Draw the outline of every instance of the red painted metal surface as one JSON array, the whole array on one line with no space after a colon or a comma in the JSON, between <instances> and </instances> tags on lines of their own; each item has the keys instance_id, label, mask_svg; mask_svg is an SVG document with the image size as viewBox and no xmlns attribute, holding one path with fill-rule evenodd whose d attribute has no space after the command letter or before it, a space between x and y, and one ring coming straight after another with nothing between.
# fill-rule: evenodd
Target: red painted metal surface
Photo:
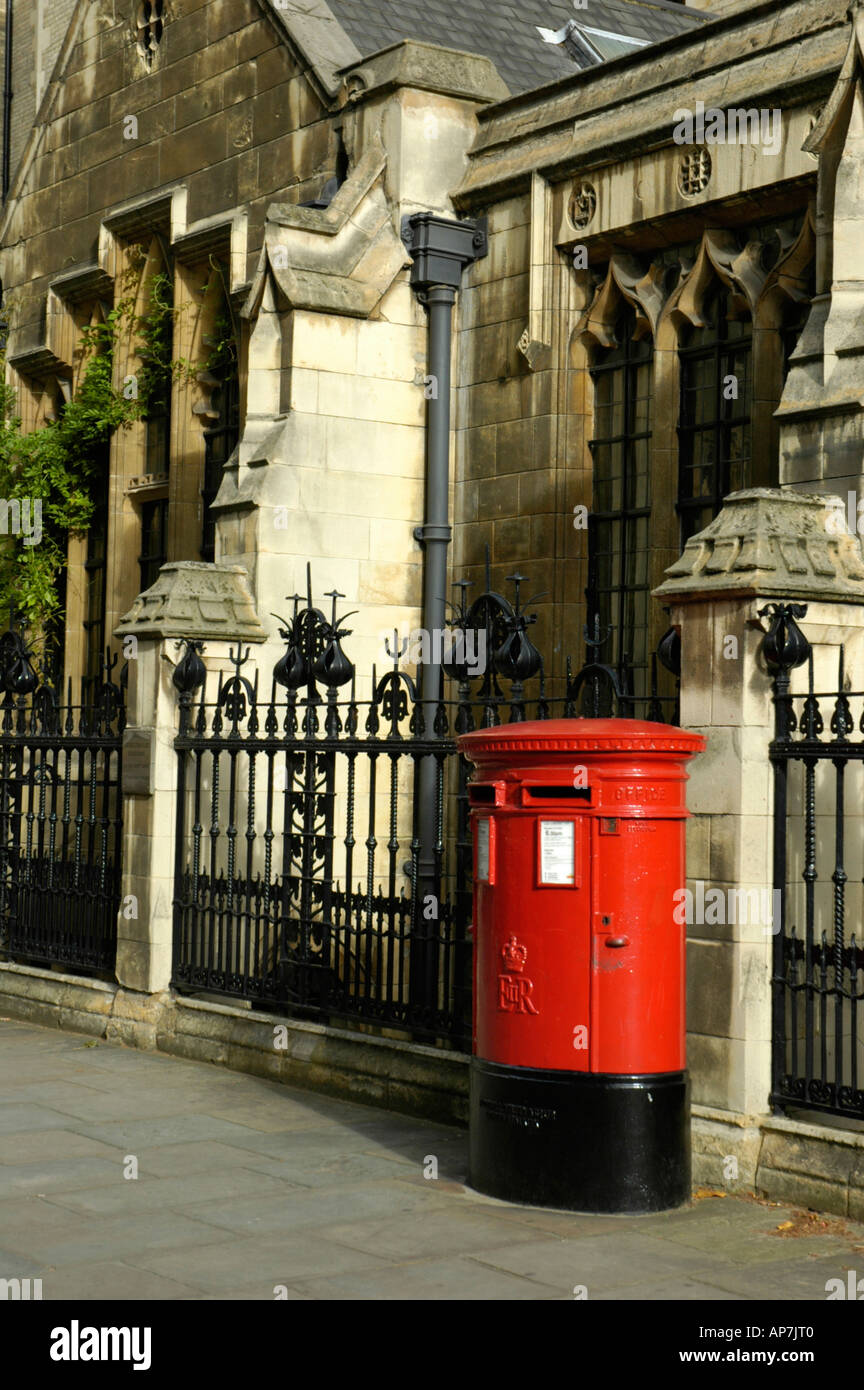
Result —
<instances>
[{"instance_id":1,"label":"red painted metal surface","mask_svg":"<svg viewBox=\"0 0 864 1390\"><path fill-rule=\"evenodd\" d=\"M575 719L531 722L475 731L460 737L460 749L476 767L470 789L475 847L474 934L474 1053L488 1061L533 1068L631 1075L684 1070L685 926L675 921L675 892L685 886L686 761L705 747L704 737L661 724L640 721Z\"/></svg>"}]
</instances>

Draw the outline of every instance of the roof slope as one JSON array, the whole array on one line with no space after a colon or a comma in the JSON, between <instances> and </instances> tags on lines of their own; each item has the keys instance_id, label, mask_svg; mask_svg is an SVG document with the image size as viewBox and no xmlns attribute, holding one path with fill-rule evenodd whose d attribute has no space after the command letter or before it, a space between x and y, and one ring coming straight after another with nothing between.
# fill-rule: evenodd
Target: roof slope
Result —
<instances>
[{"instance_id":1,"label":"roof slope","mask_svg":"<svg viewBox=\"0 0 864 1390\"><path fill-rule=\"evenodd\" d=\"M579 71L580 63L560 44L545 42L538 28L559 32L571 21L586 28L587 36L606 58L636 49L596 38L597 29L654 43L709 23L713 16L662 0L592 0L583 9L567 0L372 0L328 0L332 13L365 57L402 39L413 39L480 54L491 58L513 96Z\"/></svg>"}]
</instances>

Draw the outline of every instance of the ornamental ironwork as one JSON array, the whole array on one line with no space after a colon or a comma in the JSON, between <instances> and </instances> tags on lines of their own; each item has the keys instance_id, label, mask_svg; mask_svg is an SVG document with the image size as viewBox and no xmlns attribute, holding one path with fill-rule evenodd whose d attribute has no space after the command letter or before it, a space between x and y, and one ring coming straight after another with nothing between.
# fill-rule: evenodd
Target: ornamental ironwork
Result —
<instances>
[{"instance_id":1,"label":"ornamental ironwork","mask_svg":"<svg viewBox=\"0 0 864 1390\"><path fill-rule=\"evenodd\" d=\"M173 678L179 692L177 862L175 882L173 983L178 990L244 997L259 1006L321 1020L346 1020L399 1030L409 1037L467 1049L470 1043L472 850L468 818L468 766L458 754L456 736L472 728L587 713L600 683L613 686L621 714L639 712L637 697L629 695L626 668L614 670L599 660L600 635L589 671L568 672L550 696L542 652L530 634L538 621L533 606L543 594L523 598L525 578L518 570L508 577L504 594L493 588L488 553L484 588L472 599L467 581L456 582L448 623L453 641L441 664L448 684L436 691L423 690L423 666L410 670L410 646L396 634L386 645L386 663L361 679L347 650L352 614L339 612L340 592L330 590L326 608L314 603L309 569L305 595L290 595L290 618L276 615L284 650L268 673L250 670L249 650L238 644L230 649L230 672L207 676L201 643L187 643ZM418 795L432 768L433 797Z\"/></svg>"},{"instance_id":2,"label":"ornamental ironwork","mask_svg":"<svg viewBox=\"0 0 864 1390\"><path fill-rule=\"evenodd\" d=\"M100 680L82 684L79 702L74 704L71 680L64 695L51 677L39 678L22 629L11 626L0 639L0 948L12 959L90 971L113 971L120 895L122 816L121 762L125 709L124 681L114 679L118 658L106 651Z\"/></svg>"},{"instance_id":3,"label":"ornamental ironwork","mask_svg":"<svg viewBox=\"0 0 864 1390\"><path fill-rule=\"evenodd\" d=\"M769 623L761 651L774 683L775 727L770 749L774 782L773 910L766 930L772 931L772 1106L777 1111L804 1109L864 1121L864 946L858 930L864 866L855 810L861 799L864 770L864 691L854 691L847 676L845 647L837 648L837 681L825 692L815 689L813 649L798 623L807 616L807 605L777 602L766 605L758 614ZM806 666L806 680L792 693L792 672Z\"/></svg>"}]
</instances>

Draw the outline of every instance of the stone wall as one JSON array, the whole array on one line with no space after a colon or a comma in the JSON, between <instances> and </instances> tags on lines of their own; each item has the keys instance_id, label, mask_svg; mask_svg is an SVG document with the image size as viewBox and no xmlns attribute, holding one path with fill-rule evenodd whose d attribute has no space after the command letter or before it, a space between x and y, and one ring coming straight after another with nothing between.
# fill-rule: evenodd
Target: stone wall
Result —
<instances>
[{"instance_id":1,"label":"stone wall","mask_svg":"<svg viewBox=\"0 0 864 1390\"><path fill-rule=\"evenodd\" d=\"M12 103L10 117L10 161L13 174L19 163L33 129L37 112L48 85L76 5L76 0L14 0L12 11ZM5 26L5 4L1 21ZM2 60L5 64L5 47Z\"/></svg>"},{"instance_id":2,"label":"stone wall","mask_svg":"<svg viewBox=\"0 0 864 1390\"><path fill-rule=\"evenodd\" d=\"M131 1L81 8L67 36L56 83L10 192L0 253L10 332L7 357L25 428L52 418L59 382L75 383L83 367L77 350L81 329L99 321L106 308L131 294L137 313L146 312L144 277L134 258L142 248L146 276L167 270L175 291L174 356L202 362L212 349L216 259L225 265L225 290L236 313L261 250L266 206L275 196L289 202L313 198L336 169L339 139L329 119L329 100L273 19L253 0L227 5L220 0L187 0L169 19L149 67L138 48ZM155 476L148 471L146 426L139 421L112 437L109 476L105 629L107 638L138 592L143 508L150 501L168 497L167 560L200 559L205 426L209 423L205 390L181 375L172 384L170 470ZM73 680L83 671L83 623L87 615L86 540L72 538L69 553L66 667ZM114 358L117 388L141 367L130 339L121 341Z\"/></svg>"},{"instance_id":3,"label":"stone wall","mask_svg":"<svg viewBox=\"0 0 864 1390\"><path fill-rule=\"evenodd\" d=\"M478 112L478 135L453 201L464 214L489 216L490 256L467 271L459 307L455 480L456 564L459 574L477 583L488 544L496 589L516 567L550 597L538 605L540 645L547 654L547 670L559 672L568 653L580 661L587 561L586 531L574 527L574 507L593 505L593 385L589 370L615 342L616 321L624 309L635 310L639 332L653 340L654 406L650 456L652 510L648 527L648 585L656 586L680 549L678 513L680 377L678 349L682 333L701 324L704 299L718 285L731 292L753 324L752 441L748 475L732 486L772 486L798 476L778 460L779 425L775 417L787 368L783 338L814 278L817 165L805 142L834 81L849 35L842 0L795 4L751 6L733 28L731 20L668 44L662 68L651 50L593 69L540 94L529 93ZM711 145L703 187L685 190L681 180L685 151L673 141L673 111L697 102L782 109L782 139L778 152L731 142ZM667 624L660 607L649 609L649 652Z\"/></svg>"},{"instance_id":4,"label":"stone wall","mask_svg":"<svg viewBox=\"0 0 864 1390\"><path fill-rule=\"evenodd\" d=\"M39 340L49 281L70 265L91 261L105 214L132 199L182 182L186 192L185 220L187 227L242 205L250 218L246 260L236 279L246 280L261 244L265 204L276 196L296 201L314 196L335 169L336 143L321 101L303 67L253 0L236 0L232 5L186 0L183 15L168 23L150 70L139 54L126 5L117 5L115 22L108 24L98 5L87 11L28 166L20 169L3 242L3 280L14 316L10 356Z\"/></svg>"},{"instance_id":5,"label":"stone wall","mask_svg":"<svg viewBox=\"0 0 864 1390\"><path fill-rule=\"evenodd\" d=\"M489 254L467 271L459 305L455 479L455 573L472 581L474 595L483 589L487 546L494 589L513 595L505 576L517 570L527 577L523 598L542 591L546 597L535 607L540 617L537 642L545 653L569 651L579 659L578 631L572 626L562 633L563 603L578 602L585 578L571 562L576 553L572 523L573 506L584 498L576 488L566 441L565 374L559 370L552 345L546 343L532 362L519 345L531 315L532 204L530 194L501 200L489 212ZM550 273L560 275L560 267L550 267Z\"/></svg>"}]
</instances>

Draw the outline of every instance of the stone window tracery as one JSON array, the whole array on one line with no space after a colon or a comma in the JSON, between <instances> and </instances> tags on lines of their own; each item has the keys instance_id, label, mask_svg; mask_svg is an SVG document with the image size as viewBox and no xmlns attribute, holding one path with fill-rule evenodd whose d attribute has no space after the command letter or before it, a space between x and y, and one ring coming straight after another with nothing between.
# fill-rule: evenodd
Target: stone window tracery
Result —
<instances>
[{"instance_id":1,"label":"stone window tracery","mask_svg":"<svg viewBox=\"0 0 864 1390\"><path fill-rule=\"evenodd\" d=\"M712 175L712 164L711 155L705 146L697 146L687 151L679 166L678 185L683 196L693 197L703 192L707 187Z\"/></svg>"},{"instance_id":2,"label":"stone window tracery","mask_svg":"<svg viewBox=\"0 0 864 1390\"><path fill-rule=\"evenodd\" d=\"M136 33L138 52L148 67L152 65L164 30L164 0L140 0L136 16Z\"/></svg>"}]
</instances>

